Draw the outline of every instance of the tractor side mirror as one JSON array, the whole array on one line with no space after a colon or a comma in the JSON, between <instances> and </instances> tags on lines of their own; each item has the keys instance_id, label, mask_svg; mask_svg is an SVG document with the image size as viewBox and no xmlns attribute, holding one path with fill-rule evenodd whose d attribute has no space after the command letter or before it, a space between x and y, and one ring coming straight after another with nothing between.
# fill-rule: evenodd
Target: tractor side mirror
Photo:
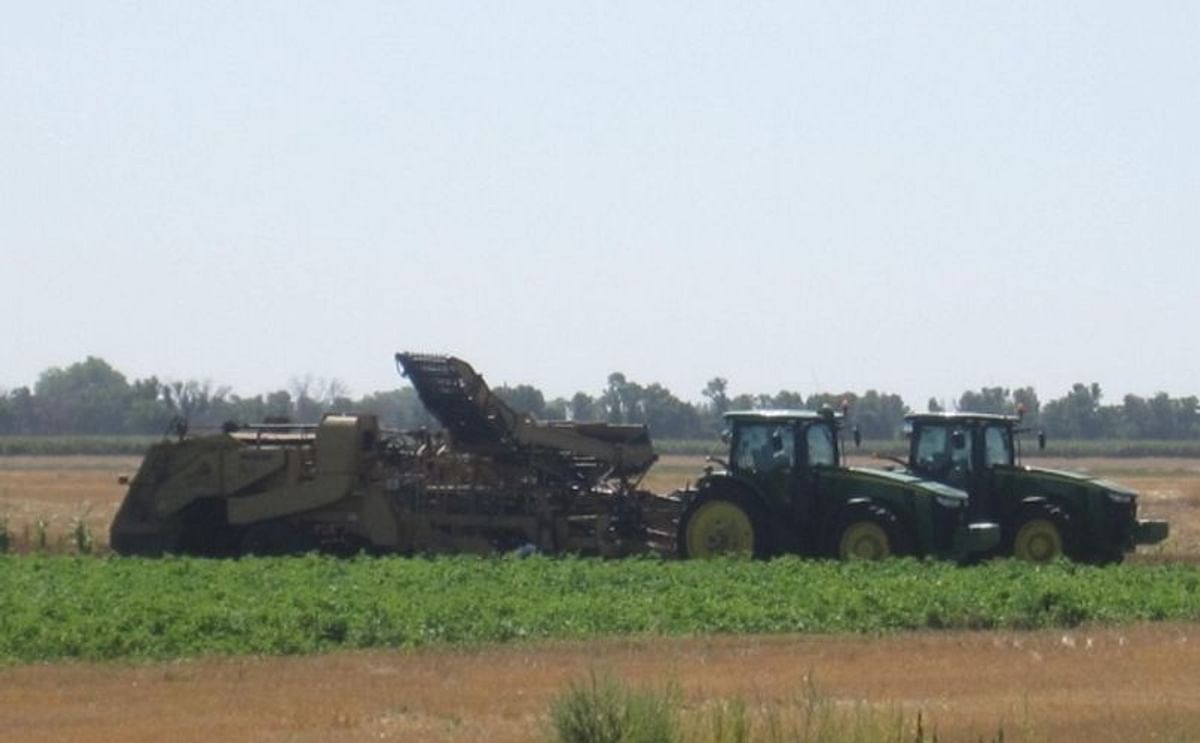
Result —
<instances>
[{"instance_id":1,"label":"tractor side mirror","mask_svg":"<svg viewBox=\"0 0 1200 743\"><path fill-rule=\"evenodd\" d=\"M856 448L860 447L862 442L862 435L860 430L857 425L852 428L852 436L854 444Z\"/></svg>"},{"instance_id":2,"label":"tractor side mirror","mask_svg":"<svg viewBox=\"0 0 1200 743\"><path fill-rule=\"evenodd\" d=\"M954 449L960 450L966 447L966 438L964 433L960 430L957 430L951 433L951 443Z\"/></svg>"},{"instance_id":3,"label":"tractor side mirror","mask_svg":"<svg viewBox=\"0 0 1200 743\"><path fill-rule=\"evenodd\" d=\"M1039 430L1037 435L1037 439L1038 447L1039 451L1044 451L1046 447L1046 435L1044 430Z\"/></svg>"}]
</instances>

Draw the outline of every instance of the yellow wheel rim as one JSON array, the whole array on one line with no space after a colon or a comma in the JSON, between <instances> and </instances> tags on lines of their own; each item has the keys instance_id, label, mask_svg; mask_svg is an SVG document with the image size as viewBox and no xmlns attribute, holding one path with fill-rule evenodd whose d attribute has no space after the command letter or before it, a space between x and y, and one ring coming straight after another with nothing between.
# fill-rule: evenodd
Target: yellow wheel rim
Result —
<instances>
[{"instance_id":1,"label":"yellow wheel rim","mask_svg":"<svg viewBox=\"0 0 1200 743\"><path fill-rule=\"evenodd\" d=\"M749 516L744 510L733 502L722 500L714 500L703 504L693 513L686 527L686 543L688 556L701 558L723 555L753 556L754 551L754 529Z\"/></svg>"},{"instance_id":2,"label":"yellow wheel rim","mask_svg":"<svg viewBox=\"0 0 1200 743\"><path fill-rule=\"evenodd\" d=\"M1014 539L1013 548L1014 556L1019 559L1035 562L1047 562L1062 556L1063 552L1062 537L1056 524L1052 520L1038 518L1028 521L1021 525Z\"/></svg>"},{"instance_id":3,"label":"yellow wheel rim","mask_svg":"<svg viewBox=\"0 0 1200 743\"><path fill-rule=\"evenodd\" d=\"M890 541L886 532L879 524L867 521L853 523L843 532L839 545L839 557L844 560L879 560L889 557L892 553Z\"/></svg>"}]
</instances>

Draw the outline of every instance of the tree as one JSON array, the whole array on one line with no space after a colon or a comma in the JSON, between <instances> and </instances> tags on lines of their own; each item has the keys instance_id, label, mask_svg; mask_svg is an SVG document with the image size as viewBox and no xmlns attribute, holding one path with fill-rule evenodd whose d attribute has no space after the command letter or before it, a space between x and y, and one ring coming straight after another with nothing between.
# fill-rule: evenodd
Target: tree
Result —
<instances>
[{"instance_id":1,"label":"tree","mask_svg":"<svg viewBox=\"0 0 1200 743\"><path fill-rule=\"evenodd\" d=\"M130 388L124 376L101 358L88 356L85 361L73 364L65 369L51 367L41 374L33 389L40 426L44 433L74 433L95 434L123 432L130 395Z\"/></svg>"},{"instance_id":2,"label":"tree","mask_svg":"<svg viewBox=\"0 0 1200 743\"><path fill-rule=\"evenodd\" d=\"M624 374L619 372L613 372L608 377L606 390L601 396L599 401L604 413L605 419L611 423L627 423L638 422L637 403L642 393L641 387L635 383L628 381Z\"/></svg>"},{"instance_id":3,"label":"tree","mask_svg":"<svg viewBox=\"0 0 1200 743\"><path fill-rule=\"evenodd\" d=\"M546 405L544 394L538 389L528 384L520 384L514 387L505 385L493 389L494 393L519 413L527 413L539 418L543 417Z\"/></svg>"},{"instance_id":4,"label":"tree","mask_svg":"<svg viewBox=\"0 0 1200 743\"><path fill-rule=\"evenodd\" d=\"M32 391L27 387L20 387L9 393L7 406L11 416L11 428L10 433L29 434L40 432L40 425L36 403Z\"/></svg>"},{"instance_id":5,"label":"tree","mask_svg":"<svg viewBox=\"0 0 1200 743\"><path fill-rule=\"evenodd\" d=\"M265 407L263 420L270 419L292 419L294 411L291 394L286 390L281 389L268 394L265 401Z\"/></svg>"},{"instance_id":6,"label":"tree","mask_svg":"<svg viewBox=\"0 0 1200 743\"><path fill-rule=\"evenodd\" d=\"M1059 438L1097 439L1105 434L1105 421L1108 416L1102 415L1100 403L1102 392L1098 384L1093 382L1090 386L1075 382L1070 392L1062 398L1048 402L1043 408L1041 417L1047 433Z\"/></svg>"},{"instance_id":7,"label":"tree","mask_svg":"<svg viewBox=\"0 0 1200 743\"><path fill-rule=\"evenodd\" d=\"M129 402L124 418L124 429L130 432L141 433L160 433L165 430L173 414L165 396L165 386L154 376L148 378L135 380L130 389Z\"/></svg>"},{"instance_id":8,"label":"tree","mask_svg":"<svg viewBox=\"0 0 1200 743\"><path fill-rule=\"evenodd\" d=\"M984 387L977 392L967 391L962 394L956 405L957 411L990 414L1011 414L1014 410L1014 406L1011 400L1010 392L1007 388L999 387Z\"/></svg>"},{"instance_id":9,"label":"tree","mask_svg":"<svg viewBox=\"0 0 1200 743\"><path fill-rule=\"evenodd\" d=\"M546 402L540 417L545 420L552 420L559 421L568 419L568 411L569 401L560 397L556 397Z\"/></svg>"},{"instance_id":10,"label":"tree","mask_svg":"<svg viewBox=\"0 0 1200 743\"><path fill-rule=\"evenodd\" d=\"M408 430L434 426L434 421L421 402L415 389L411 387L405 387L394 390L374 393L366 396L357 403L359 410L375 414L383 427L402 430Z\"/></svg>"},{"instance_id":11,"label":"tree","mask_svg":"<svg viewBox=\"0 0 1200 743\"><path fill-rule=\"evenodd\" d=\"M1036 426L1040 422L1041 406L1037 393L1032 386L1015 388L1012 392L1012 399L1016 409L1023 409L1023 419L1027 425Z\"/></svg>"},{"instance_id":12,"label":"tree","mask_svg":"<svg viewBox=\"0 0 1200 743\"><path fill-rule=\"evenodd\" d=\"M568 410L570 420L579 421L592 421L597 420L603 417L602 413L598 408L597 402L589 395L581 391L576 393L571 399Z\"/></svg>"},{"instance_id":13,"label":"tree","mask_svg":"<svg viewBox=\"0 0 1200 743\"><path fill-rule=\"evenodd\" d=\"M868 390L857 402L852 409L852 418L865 438L879 440L893 439L899 434L903 426L904 417L908 414L909 410L899 395Z\"/></svg>"},{"instance_id":14,"label":"tree","mask_svg":"<svg viewBox=\"0 0 1200 743\"><path fill-rule=\"evenodd\" d=\"M714 377L707 382L701 394L708 400L708 405L715 418L720 419L729 409L729 399L727 395L728 380L722 377Z\"/></svg>"},{"instance_id":15,"label":"tree","mask_svg":"<svg viewBox=\"0 0 1200 743\"><path fill-rule=\"evenodd\" d=\"M639 421L648 425L653 435L674 438L694 438L701 434L702 426L698 412L693 406L678 399L669 390L657 383L653 383L643 389L637 406L640 412Z\"/></svg>"},{"instance_id":16,"label":"tree","mask_svg":"<svg viewBox=\"0 0 1200 743\"><path fill-rule=\"evenodd\" d=\"M771 397L771 407L778 409L798 410L804 408L804 398L801 393L787 390L781 390Z\"/></svg>"}]
</instances>

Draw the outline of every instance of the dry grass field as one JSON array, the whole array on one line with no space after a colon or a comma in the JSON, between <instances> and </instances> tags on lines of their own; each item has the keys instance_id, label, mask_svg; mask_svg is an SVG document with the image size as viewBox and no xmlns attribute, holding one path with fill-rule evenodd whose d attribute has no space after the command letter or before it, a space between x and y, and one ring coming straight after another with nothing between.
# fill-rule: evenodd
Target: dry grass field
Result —
<instances>
[{"instance_id":1,"label":"dry grass field","mask_svg":"<svg viewBox=\"0 0 1200 743\"><path fill-rule=\"evenodd\" d=\"M347 740L524 741L544 736L549 705L568 683L600 670L636 684L678 683L690 714L701 714L715 701L739 697L754 711L801 700L809 677L839 708L920 711L944 741L989 739L1002 723L1006 740L1200 740L1200 625L1146 625L1051 632L910 633L882 637L838 636L723 637L530 644L462 650L375 651L292 658L224 658L141 665L73 663L11 667L0 670L0 739L108 741L208 740L301 741ZM116 477L135 472L136 457L16 458L0 459L0 515L20 552L34 548L39 521L44 522L50 551L71 552L71 527L82 517L104 549L109 523L124 493ZM1135 556L1134 561L1200 561L1200 460L1145 459L1036 462L1103 475L1131 486L1142 494L1142 513L1171 521L1172 537L1166 544ZM643 483L657 492L680 487L700 470L699 458L667 456Z\"/></svg>"},{"instance_id":2,"label":"dry grass field","mask_svg":"<svg viewBox=\"0 0 1200 743\"><path fill-rule=\"evenodd\" d=\"M744 701L752 714L804 704L809 678L824 699L849 715L865 710L921 716L943 741L991 740L1002 726L1005 741L1189 741L1200 734L1200 625L1156 625L1121 628L1024 633L914 633L881 637L837 636L720 637L510 645L469 650L377 651L288 658L219 658L150 665L72 664L25 666L0 670L0 738L23 741L351 741L362 740L495 742L539 740L545 736L548 709L567 684L596 672L648 687L677 683L688 715L702 715L715 702L735 698Z\"/></svg>"}]
</instances>

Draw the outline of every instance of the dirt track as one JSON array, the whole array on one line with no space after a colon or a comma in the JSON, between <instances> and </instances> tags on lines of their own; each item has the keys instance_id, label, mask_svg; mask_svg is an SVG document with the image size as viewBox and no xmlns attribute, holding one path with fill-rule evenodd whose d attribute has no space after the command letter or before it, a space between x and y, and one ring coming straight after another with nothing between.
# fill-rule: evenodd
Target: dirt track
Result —
<instances>
[{"instance_id":1,"label":"dirt track","mask_svg":"<svg viewBox=\"0 0 1200 743\"><path fill-rule=\"evenodd\" d=\"M476 650L376 651L296 658L230 658L138 666L103 664L36 665L0 670L0 738L24 741L323 741L327 740L522 741L541 738L550 701L570 682L596 670L633 682L660 686L671 679L679 683L690 709L708 700L737 696L751 705L799 699L810 673L818 689L841 705L866 704L922 711L943 741L989 739L1002 722L1007 740L1195 740L1200 727L1200 625L1159 625L1124 628L1030 633L918 633L877 638L804 636L621 641L513 646Z\"/></svg>"}]
</instances>

